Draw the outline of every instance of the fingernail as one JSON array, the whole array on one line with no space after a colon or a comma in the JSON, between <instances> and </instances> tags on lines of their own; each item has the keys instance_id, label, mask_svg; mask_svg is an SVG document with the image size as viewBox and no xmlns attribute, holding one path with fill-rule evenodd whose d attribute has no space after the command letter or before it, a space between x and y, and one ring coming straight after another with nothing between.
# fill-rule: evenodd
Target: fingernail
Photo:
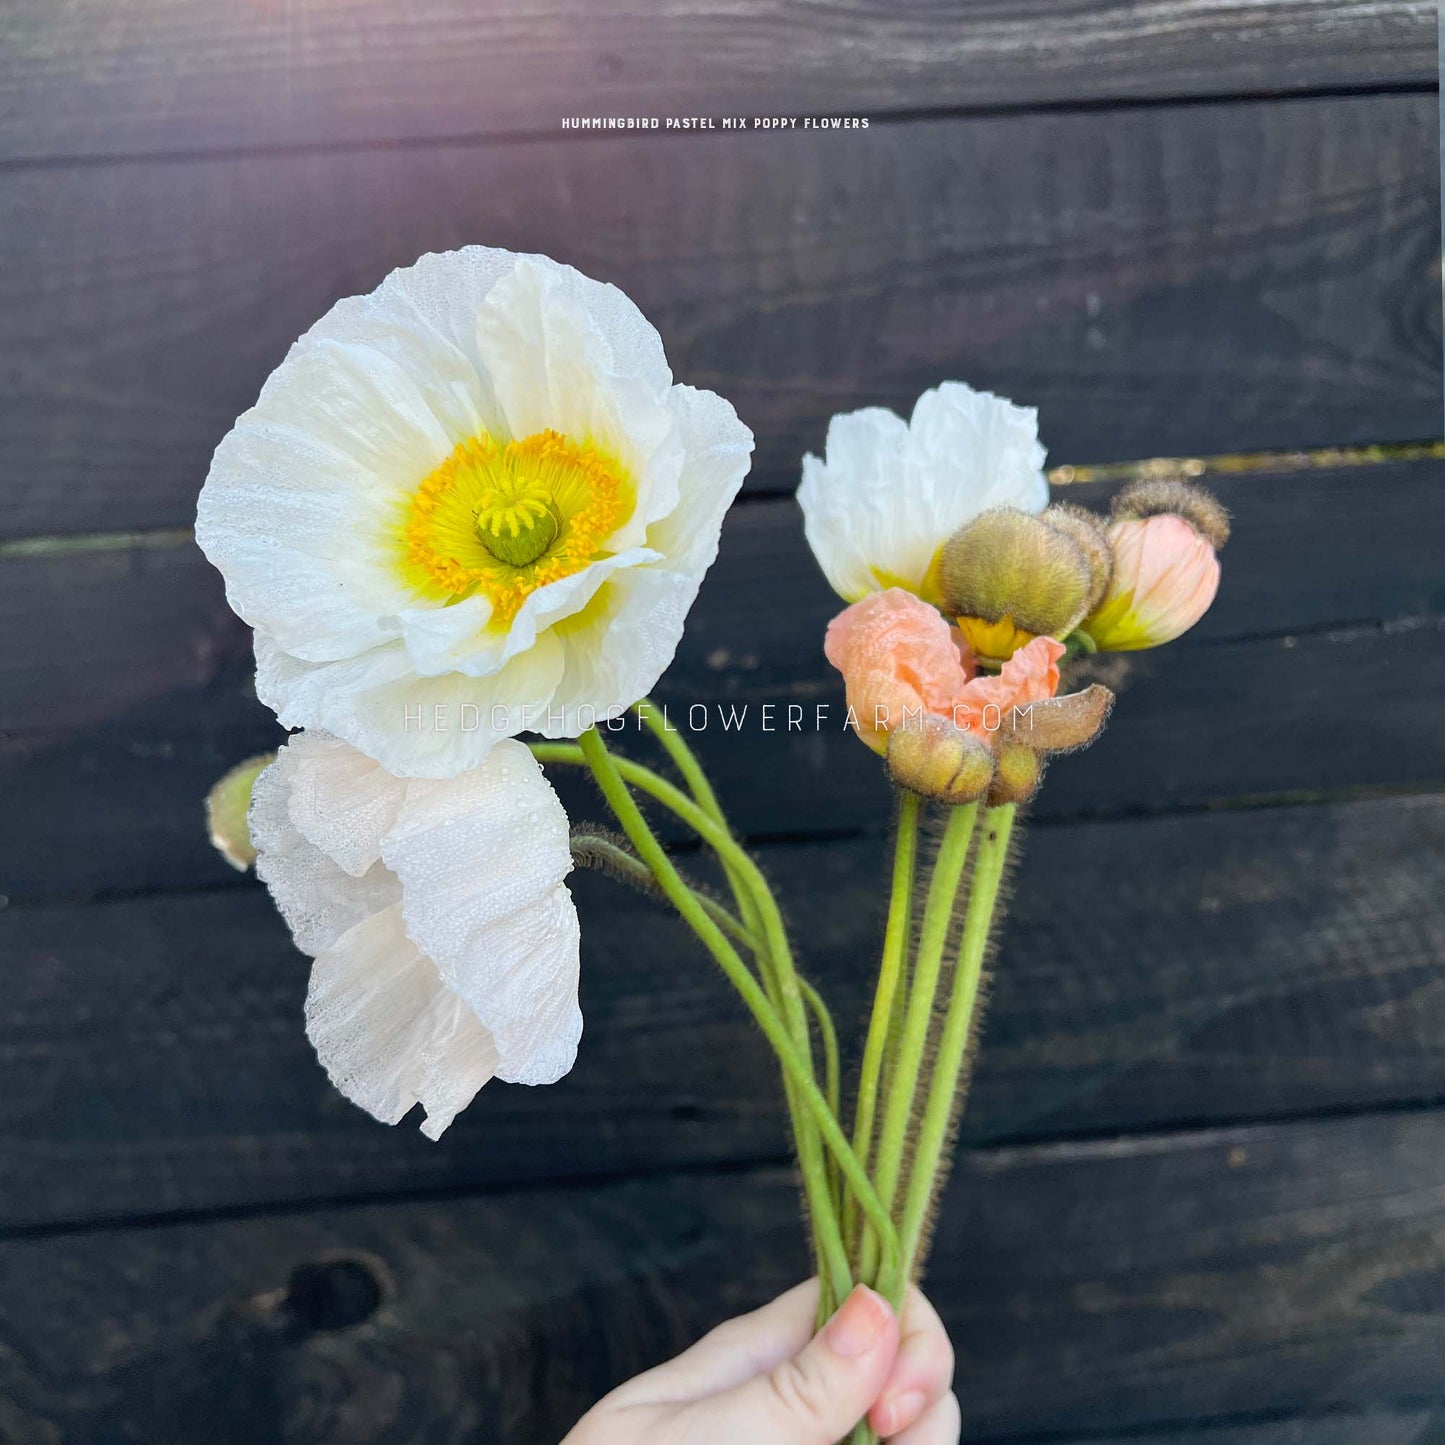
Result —
<instances>
[{"instance_id":1,"label":"fingernail","mask_svg":"<svg viewBox=\"0 0 1445 1445\"><path fill-rule=\"evenodd\" d=\"M880 1296L865 1286L859 1284L824 1329L824 1338L830 1349L839 1356L850 1358L861 1356L873 1348L886 1327L890 1314L888 1306Z\"/></svg>"},{"instance_id":2,"label":"fingernail","mask_svg":"<svg viewBox=\"0 0 1445 1445\"><path fill-rule=\"evenodd\" d=\"M926 1400L923 1393L918 1391L907 1391L888 1400L881 1405L878 1412L879 1418L875 1423L880 1434L889 1435L896 1433L911 1424L921 1412Z\"/></svg>"}]
</instances>

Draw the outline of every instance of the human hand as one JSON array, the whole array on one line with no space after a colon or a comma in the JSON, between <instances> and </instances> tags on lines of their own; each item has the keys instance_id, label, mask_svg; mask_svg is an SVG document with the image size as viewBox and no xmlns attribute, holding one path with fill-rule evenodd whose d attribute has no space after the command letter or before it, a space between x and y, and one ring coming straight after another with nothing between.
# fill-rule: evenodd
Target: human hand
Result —
<instances>
[{"instance_id":1,"label":"human hand","mask_svg":"<svg viewBox=\"0 0 1445 1445\"><path fill-rule=\"evenodd\" d=\"M893 1445L958 1445L960 1409L951 1390L954 1354L940 1319L920 1291L911 1287L900 1323L882 1297L860 1285L815 1337L817 1282L808 1281L754 1312L725 1322L678 1357L625 1383L592 1408L561 1445L791 1445L836 1445L865 1414L875 1430Z\"/></svg>"}]
</instances>

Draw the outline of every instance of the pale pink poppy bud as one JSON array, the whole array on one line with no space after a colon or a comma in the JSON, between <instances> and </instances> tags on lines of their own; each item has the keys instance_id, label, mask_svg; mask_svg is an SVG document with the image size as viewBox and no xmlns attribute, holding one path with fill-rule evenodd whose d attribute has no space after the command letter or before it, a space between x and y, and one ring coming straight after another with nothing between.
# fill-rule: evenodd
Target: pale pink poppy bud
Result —
<instances>
[{"instance_id":1,"label":"pale pink poppy bud","mask_svg":"<svg viewBox=\"0 0 1445 1445\"><path fill-rule=\"evenodd\" d=\"M1118 651L1150 648L1171 641L1192 627L1205 614L1217 593L1221 567L1212 543L1183 518L1174 514L1161 514L1115 522L1109 530L1115 561L1109 591L1081 628L1100 650Z\"/></svg>"},{"instance_id":2,"label":"pale pink poppy bud","mask_svg":"<svg viewBox=\"0 0 1445 1445\"><path fill-rule=\"evenodd\" d=\"M1114 522L1108 531L1115 562L1107 592L1080 627L1101 651L1140 650L1171 641L1193 626L1210 607L1219 585L1220 569L1217 553L1229 536L1228 513L1208 491L1181 480L1144 480L1127 486L1113 501Z\"/></svg>"}]
</instances>

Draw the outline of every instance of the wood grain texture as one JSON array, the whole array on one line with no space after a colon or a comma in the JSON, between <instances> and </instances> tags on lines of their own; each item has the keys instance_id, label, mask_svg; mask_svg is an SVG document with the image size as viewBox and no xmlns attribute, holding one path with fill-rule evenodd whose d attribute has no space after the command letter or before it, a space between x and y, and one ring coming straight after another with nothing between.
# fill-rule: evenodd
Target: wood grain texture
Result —
<instances>
[{"instance_id":1,"label":"wood grain texture","mask_svg":"<svg viewBox=\"0 0 1445 1445\"><path fill-rule=\"evenodd\" d=\"M1108 676L1123 698L1105 736L1089 754L1058 763L1039 801L1040 816L1163 809L1291 792L1432 786L1443 782L1433 728L1442 659L1437 621L1445 607L1439 558L1445 527L1445 464L1418 463L1219 480L1220 494L1236 515L1219 602L1195 631L1167 650L1111 660ZM31 898L218 883L230 876L198 828L198 801L227 766L279 739L272 717L251 695L248 633L226 609L219 579L193 547L163 540L146 546L0 557L0 622L9 641L0 677L0 811L24 825L0 832L0 893ZM659 692L683 726L693 702L709 707L709 731L695 737L739 825L756 836L878 826L887 808L885 781L872 755L844 733L840 682L821 656L822 631L839 606L805 548L797 507L784 498L736 508L672 669ZM792 701L812 728L819 704L830 709L821 732L762 732L764 703L781 729ZM744 730L721 733L717 707L749 709ZM1108 488L1070 487L1064 494L1103 507ZM1359 697L1371 697L1372 728L1358 733ZM567 800L595 813L589 788L571 788Z\"/></svg>"},{"instance_id":2,"label":"wood grain texture","mask_svg":"<svg viewBox=\"0 0 1445 1445\"><path fill-rule=\"evenodd\" d=\"M1437 1401L1412 1407L1330 1411L1251 1421L1181 1422L1154 1428L1078 1436L1071 1430L1030 1436L1030 1445L1362 1445L1435 1445L1445 1404ZM986 1440L976 1445L991 1445Z\"/></svg>"},{"instance_id":3,"label":"wood grain texture","mask_svg":"<svg viewBox=\"0 0 1445 1445\"><path fill-rule=\"evenodd\" d=\"M805 1271L792 1178L784 1172L740 1172L424 1203L395 1204L10 1242L0 1254L0 1392L10 1439L33 1441L255 1442L553 1442L607 1387L673 1352L719 1320L772 1296ZM1154 1422L1240 1414L1408 1409L1439 1397L1438 1355L1445 1344L1445 1118L1429 1115L1215 1131L1121 1142L961 1155L944 1213L930 1289L960 1350L959 1386L970 1440L1137 1429ZM1307 1441L1392 1437L1323 1434Z\"/></svg>"},{"instance_id":4,"label":"wood grain texture","mask_svg":"<svg viewBox=\"0 0 1445 1445\"><path fill-rule=\"evenodd\" d=\"M759 437L752 487L791 489L804 451L820 449L832 413L878 402L908 410L920 391L951 375L1039 406L1053 459L1070 462L1432 437L1442 434L1436 98L1407 94L915 121L836 136L811 132L555 141L14 170L0 174L0 363L11 399L0 418L7 537L188 525L214 446L297 337L341 295L366 291L421 252L477 242L548 252L625 287L663 333L677 378L727 394Z\"/></svg>"},{"instance_id":5,"label":"wood grain texture","mask_svg":"<svg viewBox=\"0 0 1445 1445\"><path fill-rule=\"evenodd\" d=\"M0 913L0 952L8 961L0 1009L0 1225L13 1226L774 1158L786 1154L774 1069L765 1045L704 953L658 906L594 877L573 877L584 925L584 1042L575 1072L547 1090L491 1085L439 1144L375 1124L331 1091L302 1034L306 968L262 891L252 887L130 899L81 907L11 907ZM973 1143L1425 1102L1445 1096L1444 927L1436 906L1445 884L1445 799L1433 798L1049 827L1029 831L964 1134ZM850 1052L860 1031L881 934L887 860L881 838L762 849L807 967L829 999Z\"/></svg>"},{"instance_id":6,"label":"wood grain texture","mask_svg":"<svg viewBox=\"0 0 1445 1445\"><path fill-rule=\"evenodd\" d=\"M1435 12L1425 0L1256 0L1248 2L1168 0L1144 9L1121 0L1088 0L1062 7L1048 0L984 0L963 11L940 0L794 6L779 0L734 0L715 6L684 0L654 8L633 0L508 0L479 9L460 0L414 0L403 12L381 0L215 6L191 0L144 0L119 7L97 0L19 0L0 15L0 147L8 158L106 156L559 131L563 116L884 115L893 111L1166 97L1285 93L1314 88L1435 83Z\"/></svg>"}]
</instances>

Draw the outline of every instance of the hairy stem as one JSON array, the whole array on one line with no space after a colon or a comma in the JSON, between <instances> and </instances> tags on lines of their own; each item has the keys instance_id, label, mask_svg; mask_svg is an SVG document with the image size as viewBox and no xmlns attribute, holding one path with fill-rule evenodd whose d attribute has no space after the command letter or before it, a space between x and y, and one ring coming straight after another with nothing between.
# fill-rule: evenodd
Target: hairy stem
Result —
<instances>
[{"instance_id":1,"label":"hairy stem","mask_svg":"<svg viewBox=\"0 0 1445 1445\"><path fill-rule=\"evenodd\" d=\"M872 1162L876 1109L882 1068L912 926L914 870L916 858L920 799L916 792L900 791L890 902L878 980L863 1053L855 1113L852 1147L866 1167ZM855 1240L858 1223L856 1207L851 1200L845 1210L844 1229L850 1243Z\"/></svg>"},{"instance_id":2,"label":"hairy stem","mask_svg":"<svg viewBox=\"0 0 1445 1445\"><path fill-rule=\"evenodd\" d=\"M571 835L571 849L574 860L579 866L593 868L629 885L658 901L667 902L666 897L649 869L636 855L605 834L580 830ZM757 953L761 944L726 907L693 883L679 869L679 875L692 890L699 903L726 934L751 952Z\"/></svg>"},{"instance_id":3,"label":"hairy stem","mask_svg":"<svg viewBox=\"0 0 1445 1445\"><path fill-rule=\"evenodd\" d=\"M951 810L933 867L896 1065L887 1085L887 1096L874 1176L880 1198L892 1218L916 1093L925 1055L935 996L954 912L955 898L965 869L979 806L975 803ZM876 1246L866 1237L861 1262L865 1280L876 1271L880 1290L896 1307L901 1305L906 1279L898 1272L880 1269Z\"/></svg>"},{"instance_id":4,"label":"hairy stem","mask_svg":"<svg viewBox=\"0 0 1445 1445\"><path fill-rule=\"evenodd\" d=\"M931 1207L935 1199L942 1160L954 1116L957 1094L966 1066L994 916L1006 867L1016 805L1007 804L987 809L975 861L956 969L905 1197L900 1237L904 1278L910 1278L919 1259Z\"/></svg>"},{"instance_id":5,"label":"hairy stem","mask_svg":"<svg viewBox=\"0 0 1445 1445\"><path fill-rule=\"evenodd\" d=\"M899 1268L897 1237L890 1218L815 1081L811 1063L795 1046L793 1035L735 949L678 874L629 791L629 780L660 798L721 853L729 851L744 877L757 868L720 826L689 799L650 771L613 758L595 729L583 735L577 752L588 766L640 859L650 868L674 906L718 962L765 1034L821 1141L837 1160L840 1171L883 1240L883 1250L892 1271ZM822 1245L820 1264L833 1294L841 1300L851 1290L852 1280L837 1218L831 1206L822 1156L811 1147L809 1131L797 1141L806 1189ZM553 757L553 761L573 761L572 757ZM643 781L639 774L647 774L652 784Z\"/></svg>"}]
</instances>

